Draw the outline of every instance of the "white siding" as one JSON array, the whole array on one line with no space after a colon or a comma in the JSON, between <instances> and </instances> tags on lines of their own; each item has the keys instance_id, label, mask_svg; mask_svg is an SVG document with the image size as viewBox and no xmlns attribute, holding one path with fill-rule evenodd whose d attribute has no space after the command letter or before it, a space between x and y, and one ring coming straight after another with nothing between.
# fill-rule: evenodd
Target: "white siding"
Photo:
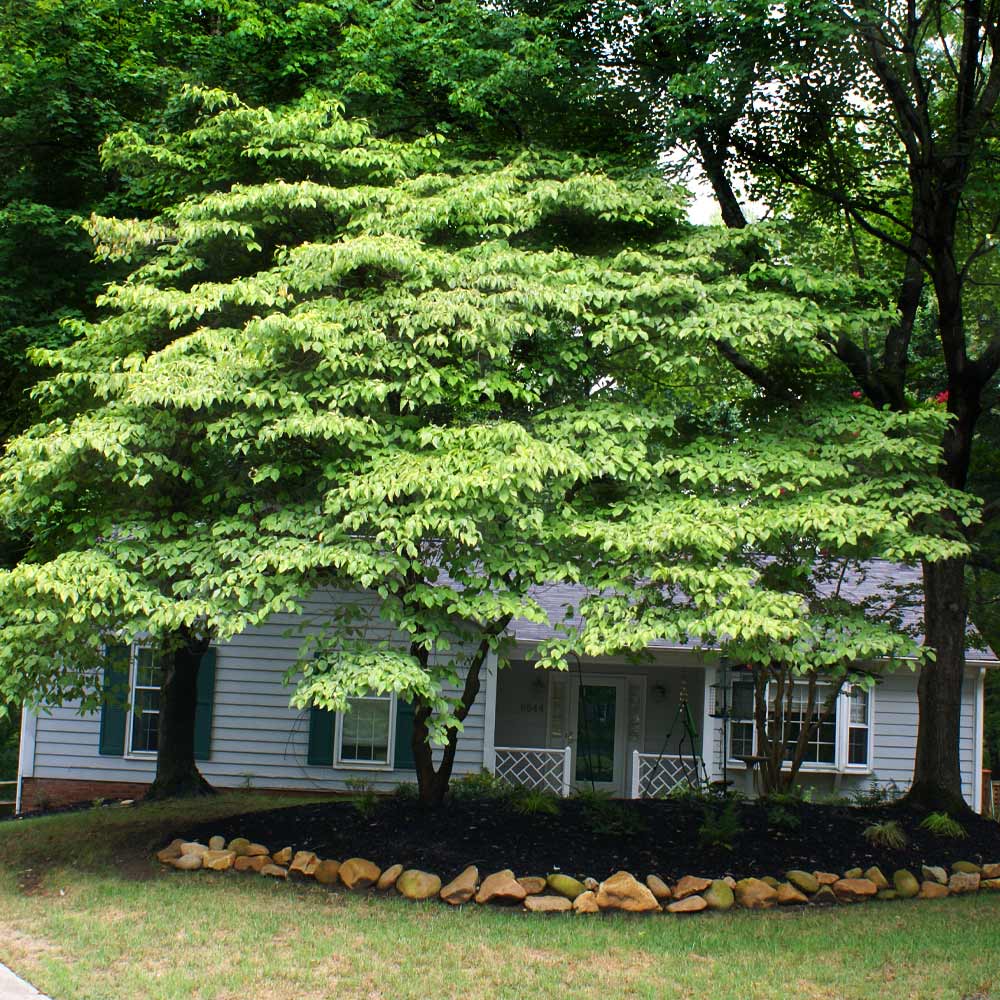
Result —
<instances>
[{"instance_id":1,"label":"white siding","mask_svg":"<svg viewBox=\"0 0 1000 1000\"><path fill-rule=\"evenodd\" d=\"M285 614L218 646L210 760L199 762L200 771L214 786L323 790L342 790L350 777L365 777L377 790L390 790L399 782L416 780L413 771L332 768L307 764L309 713L288 707L294 685L284 685L284 675L295 659L304 632L315 628L346 596L329 591L314 595L302 618ZM153 760L103 756L98 753L100 721L98 713L82 716L70 705L41 712L37 724L34 776L40 778L149 782L154 777L155 765ZM481 673L481 689L460 736L454 774L458 775L482 770L484 718L489 680L485 666ZM390 638L389 627L373 614L369 624L369 635Z\"/></svg>"}]
</instances>

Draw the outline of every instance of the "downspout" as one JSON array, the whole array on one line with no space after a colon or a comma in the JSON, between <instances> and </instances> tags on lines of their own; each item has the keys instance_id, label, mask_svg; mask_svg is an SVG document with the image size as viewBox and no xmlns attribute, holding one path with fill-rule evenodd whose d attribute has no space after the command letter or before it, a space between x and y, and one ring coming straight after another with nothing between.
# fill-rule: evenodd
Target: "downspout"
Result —
<instances>
[{"instance_id":1,"label":"downspout","mask_svg":"<svg viewBox=\"0 0 1000 1000\"><path fill-rule=\"evenodd\" d=\"M15 809L15 816L21 815L22 809L22 795L24 778L32 778L34 773L35 751L37 716L26 707L22 708Z\"/></svg>"}]
</instances>

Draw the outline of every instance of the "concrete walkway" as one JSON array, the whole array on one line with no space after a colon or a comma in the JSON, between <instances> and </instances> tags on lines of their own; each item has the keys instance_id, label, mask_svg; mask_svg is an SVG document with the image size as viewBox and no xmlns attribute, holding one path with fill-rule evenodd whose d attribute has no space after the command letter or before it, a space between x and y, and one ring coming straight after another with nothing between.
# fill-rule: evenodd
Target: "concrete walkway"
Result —
<instances>
[{"instance_id":1,"label":"concrete walkway","mask_svg":"<svg viewBox=\"0 0 1000 1000\"><path fill-rule=\"evenodd\" d=\"M0 962L0 1000L50 1000L22 979Z\"/></svg>"}]
</instances>

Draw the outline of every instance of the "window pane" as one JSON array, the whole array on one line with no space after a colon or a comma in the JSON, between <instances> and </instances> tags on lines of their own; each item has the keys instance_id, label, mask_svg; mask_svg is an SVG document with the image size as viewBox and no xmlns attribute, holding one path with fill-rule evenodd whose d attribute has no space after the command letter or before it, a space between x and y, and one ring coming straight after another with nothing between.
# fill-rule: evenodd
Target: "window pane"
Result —
<instances>
[{"instance_id":1,"label":"window pane","mask_svg":"<svg viewBox=\"0 0 1000 1000\"><path fill-rule=\"evenodd\" d=\"M389 699L348 699L350 710L343 714L341 752L341 760L347 761L388 763L389 724L391 703Z\"/></svg>"},{"instance_id":2,"label":"window pane","mask_svg":"<svg viewBox=\"0 0 1000 1000\"><path fill-rule=\"evenodd\" d=\"M136 673L136 687L159 687L161 683L159 665L153 651L149 649L140 649L137 654Z\"/></svg>"},{"instance_id":3,"label":"window pane","mask_svg":"<svg viewBox=\"0 0 1000 1000\"><path fill-rule=\"evenodd\" d=\"M729 754L731 758L737 758L753 755L753 724L745 722L731 722L730 727L730 749Z\"/></svg>"},{"instance_id":4,"label":"window pane","mask_svg":"<svg viewBox=\"0 0 1000 1000\"><path fill-rule=\"evenodd\" d=\"M868 727L851 727L849 731L848 758L848 763L855 765L868 765Z\"/></svg>"},{"instance_id":5,"label":"window pane","mask_svg":"<svg viewBox=\"0 0 1000 1000\"><path fill-rule=\"evenodd\" d=\"M159 690L137 690L133 706L131 750L134 752L155 752L158 747Z\"/></svg>"},{"instance_id":6,"label":"window pane","mask_svg":"<svg viewBox=\"0 0 1000 1000\"><path fill-rule=\"evenodd\" d=\"M733 719L742 720L752 720L754 715L754 682L737 681L732 684L732 704L731 715Z\"/></svg>"},{"instance_id":7,"label":"window pane","mask_svg":"<svg viewBox=\"0 0 1000 1000\"><path fill-rule=\"evenodd\" d=\"M850 722L854 724L867 725L868 721L868 715L869 697L868 692L854 687L852 690L850 701Z\"/></svg>"}]
</instances>

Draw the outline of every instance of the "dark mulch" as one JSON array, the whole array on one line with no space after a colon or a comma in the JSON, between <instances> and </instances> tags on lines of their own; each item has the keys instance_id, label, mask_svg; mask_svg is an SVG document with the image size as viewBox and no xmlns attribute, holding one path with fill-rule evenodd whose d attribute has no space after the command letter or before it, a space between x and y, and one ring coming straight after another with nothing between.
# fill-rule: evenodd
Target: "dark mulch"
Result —
<instances>
[{"instance_id":1,"label":"dark mulch","mask_svg":"<svg viewBox=\"0 0 1000 1000\"><path fill-rule=\"evenodd\" d=\"M519 814L507 800L461 799L436 810L425 810L410 798L381 799L365 814L351 801L339 800L248 814L192 828L171 831L169 835L206 841L212 835L243 836L277 850L285 846L314 851L321 857L342 860L356 855L385 866L398 862L448 876L473 863L484 872L510 867L518 874L543 874L557 870L600 879L621 868L640 876L654 872L666 877L781 874L790 869L842 871L877 864L889 875L898 868L920 869L920 864L950 865L953 861L1000 862L1000 824L978 817L962 818L968 836L963 840L941 839L918 828L923 815L897 805L865 807L800 803L782 809L794 819L781 821L766 804L747 802L736 804L740 828L730 848L704 846L700 832L707 809L720 809L695 801L636 801L592 804L572 799L560 802L557 815ZM906 849L895 851L870 846L862 834L871 823L897 819L910 839Z\"/></svg>"}]
</instances>

